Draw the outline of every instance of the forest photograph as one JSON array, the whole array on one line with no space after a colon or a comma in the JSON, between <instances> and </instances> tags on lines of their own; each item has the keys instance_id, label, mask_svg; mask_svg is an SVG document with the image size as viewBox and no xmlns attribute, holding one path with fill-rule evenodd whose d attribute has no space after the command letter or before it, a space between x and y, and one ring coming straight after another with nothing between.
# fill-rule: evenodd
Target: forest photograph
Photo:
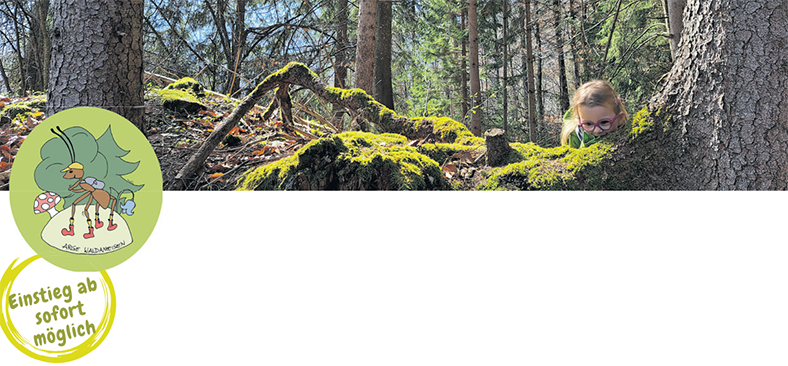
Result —
<instances>
[{"instance_id":1,"label":"forest photograph","mask_svg":"<svg viewBox=\"0 0 788 366\"><path fill-rule=\"evenodd\" d=\"M28 134L47 117L74 107L103 108L125 117L144 134L159 160L165 190L211 191L261 190L786 190L788 183L788 4L779 0L417 0L0 0L0 190L8 190L15 157Z\"/></svg>"}]
</instances>

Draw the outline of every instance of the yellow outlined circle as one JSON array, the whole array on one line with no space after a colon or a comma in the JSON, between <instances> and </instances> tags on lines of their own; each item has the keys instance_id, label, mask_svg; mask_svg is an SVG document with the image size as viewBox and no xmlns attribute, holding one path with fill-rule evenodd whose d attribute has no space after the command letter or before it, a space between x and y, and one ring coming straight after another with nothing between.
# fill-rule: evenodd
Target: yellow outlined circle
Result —
<instances>
[{"instance_id":1,"label":"yellow outlined circle","mask_svg":"<svg viewBox=\"0 0 788 366\"><path fill-rule=\"evenodd\" d=\"M72 348L60 351L52 351L44 350L34 346L30 341L19 333L11 320L9 313L9 304L6 300L10 293L13 282L26 266L42 257L35 255L14 267L18 259L13 261L0 280L0 301L3 305L0 311L0 325L7 337L15 347L27 355L37 360L56 363L73 361L89 353L99 346L108 334L114 319L116 300L114 288L106 271L100 271L102 277L100 281L106 301L103 315L100 322L96 328L96 332L89 336L87 340Z\"/></svg>"}]
</instances>

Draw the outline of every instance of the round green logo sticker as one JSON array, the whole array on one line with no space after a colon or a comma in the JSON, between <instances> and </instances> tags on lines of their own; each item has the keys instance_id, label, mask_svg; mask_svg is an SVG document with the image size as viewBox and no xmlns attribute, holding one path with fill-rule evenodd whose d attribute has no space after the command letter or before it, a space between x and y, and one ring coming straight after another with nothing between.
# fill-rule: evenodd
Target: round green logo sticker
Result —
<instances>
[{"instance_id":1,"label":"round green logo sticker","mask_svg":"<svg viewBox=\"0 0 788 366\"><path fill-rule=\"evenodd\" d=\"M73 271L96 271L105 270L123 262L137 252L151 234L159 216L162 200L162 177L157 157L144 135L131 123L120 115L99 108L79 107L60 112L48 118L35 128L25 140L16 157L10 180L10 199L13 216L22 235L34 251L54 265Z\"/></svg>"}]
</instances>

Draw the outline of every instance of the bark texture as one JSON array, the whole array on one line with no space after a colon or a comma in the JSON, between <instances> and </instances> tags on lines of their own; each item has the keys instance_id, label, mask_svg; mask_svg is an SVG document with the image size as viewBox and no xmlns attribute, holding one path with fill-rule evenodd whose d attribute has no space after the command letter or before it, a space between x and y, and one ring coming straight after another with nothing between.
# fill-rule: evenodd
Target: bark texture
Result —
<instances>
[{"instance_id":1,"label":"bark texture","mask_svg":"<svg viewBox=\"0 0 788 366\"><path fill-rule=\"evenodd\" d=\"M671 169L655 188L737 190L786 189L788 185L788 97L785 92L788 88L788 3L781 1L689 0L685 10L684 35L679 43L675 61L666 83L659 95L652 102L652 110L661 106L670 117L670 131L666 139L671 143L664 150L674 157Z\"/></svg>"},{"instance_id":2,"label":"bark texture","mask_svg":"<svg viewBox=\"0 0 788 366\"><path fill-rule=\"evenodd\" d=\"M468 90L467 57L467 39L463 38L461 42L461 65L460 69L461 88L462 110L462 117L461 121L465 122L467 118L468 110ZM462 12L461 17L461 30L466 30L466 16L465 12Z\"/></svg>"},{"instance_id":3,"label":"bark texture","mask_svg":"<svg viewBox=\"0 0 788 366\"><path fill-rule=\"evenodd\" d=\"M147 129L144 120L142 50L142 38L143 0L52 0L53 21L51 58L47 110L48 115L76 106L89 106L100 107L122 115L145 133Z\"/></svg>"},{"instance_id":4,"label":"bark texture","mask_svg":"<svg viewBox=\"0 0 788 366\"><path fill-rule=\"evenodd\" d=\"M470 130L475 136L481 136L481 120L482 116L481 105L481 93L479 69L479 49L477 11L476 0L469 0L468 13L469 48L470 68L470 87L472 104Z\"/></svg>"},{"instance_id":5,"label":"bark texture","mask_svg":"<svg viewBox=\"0 0 788 366\"><path fill-rule=\"evenodd\" d=\"M377 4L376 21L375 54L374 69L374 94L376 99L381 103L390 109L394 110L394 104L392 82L391 62L392 54L392 1L384 1Z\"/></svg>"},{"instance_id":6,"label":"bark texture","mask_svg":"<svg viewBox=\"0 0 788 366\"><path fill-rule=\"evenodd\" d=\"M505 165L508 161L509 156L513 149L511 147L507 141L505 131L500 129L492 129L485 132L486 159L487 165L495 167Z\"/></svg>"},{"instance_id":7,"label":"bark texture","mask_svg":"<svg viewBox=\"0 0 788 366\"><path fill-rule=\"evenodd\" d=\"M508 24L508 0L503 0L503 37L502 41L503 51L503 79L502 77L503 85L502 91L503 95L503 113L502 117L503 121L503 128L504 134L508 133L508 82L508 31L507 32Z\"/></svg>"},{"instance_id":8,"label":"bark texture","mask_svg":"<svg viewBox=\"0 0 788 366\"><path fill-rule=\"evenodd\" d=\"M666 9L667 17L668 30L671 35L670 43L671 47L671 53L675 59L683 28L683 13L687 0L665 0L664 5Z\"/></svg>"},{"instance_id":9,"label":"bark texture","mask_svg":"<svg viewBox=\"0 0 788 366\"><path fill-rule=\"evenodd\" d=\"M553 10L556 42L556 48L559 77L559 97L558 104L559 104L561 113L569 109L569 102L568 85L566 75L566 71L564 51L564 40L562 26L562 10L560 0L554 0L552 10Z\"/></svg>"},{"instance_id":10,"label":"bark texture","mask_svg":"<svg viewBox=\"0 0 788 366\"><path fill-rule=\"evenodd\" d=\"M368 93L373 94L374 72L374 54L375 42L376 10L377 6L375 0L360 0L359 9L358 35L357 39L355 80L354 81L355 87L363 90Z\"/></svg>"},{"instance_id":11,"label":"bark texture","mask_svg":"<svg viewBox=\"0 0 788 366\"><path fill-rule=\"evenodd\" d=\"M336 19L337 20L335 62L334 67L335 71L334 80L334 87L341 88L346 88L347 70L347 61L348 37L347 33L348 31L347 25L348 17L347 0L338 0L335 4L337 15ZM334 106L332 110L332 124L342 130L344 130L342 123L345 111L342 107Z\"/></svg>"},{"instance_id":12,"label":"bark texture","mask_svg":"<svg viewBox=\"0 0 788 366\"><path fill-rule=\"evenodd\" d=\"M526 0L523 7L525 13L524 18L525 26L526 54L527 84L528 116L529 136L530 142L534 142L536 138L536 109L537 111L535 93L534 70L533 66L534 58L532 46L531 31L532 33L531 10L530 11L531 4L531 0Z\"/></svg>"}]
</instances>

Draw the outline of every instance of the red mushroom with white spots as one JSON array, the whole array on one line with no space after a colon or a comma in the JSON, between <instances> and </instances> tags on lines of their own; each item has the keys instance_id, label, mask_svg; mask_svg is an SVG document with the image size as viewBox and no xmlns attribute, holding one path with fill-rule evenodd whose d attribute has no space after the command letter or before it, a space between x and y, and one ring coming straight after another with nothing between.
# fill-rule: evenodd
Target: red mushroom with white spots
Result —
<instances>
[{"instance_id":1,"label":"red mushroom with white spots","mask_svg":"<svg viewBox=\"0 0 788 366\"><path fill-rule=\"evenodd\" d=\"M48 212L50 215L50 217L54 217L58 212L54 207L61 201L61 197L55 193L51 192L46 192L37 196L34 203L34 213L37 214L44 212Z\"/></svg>"}]
</instances>

